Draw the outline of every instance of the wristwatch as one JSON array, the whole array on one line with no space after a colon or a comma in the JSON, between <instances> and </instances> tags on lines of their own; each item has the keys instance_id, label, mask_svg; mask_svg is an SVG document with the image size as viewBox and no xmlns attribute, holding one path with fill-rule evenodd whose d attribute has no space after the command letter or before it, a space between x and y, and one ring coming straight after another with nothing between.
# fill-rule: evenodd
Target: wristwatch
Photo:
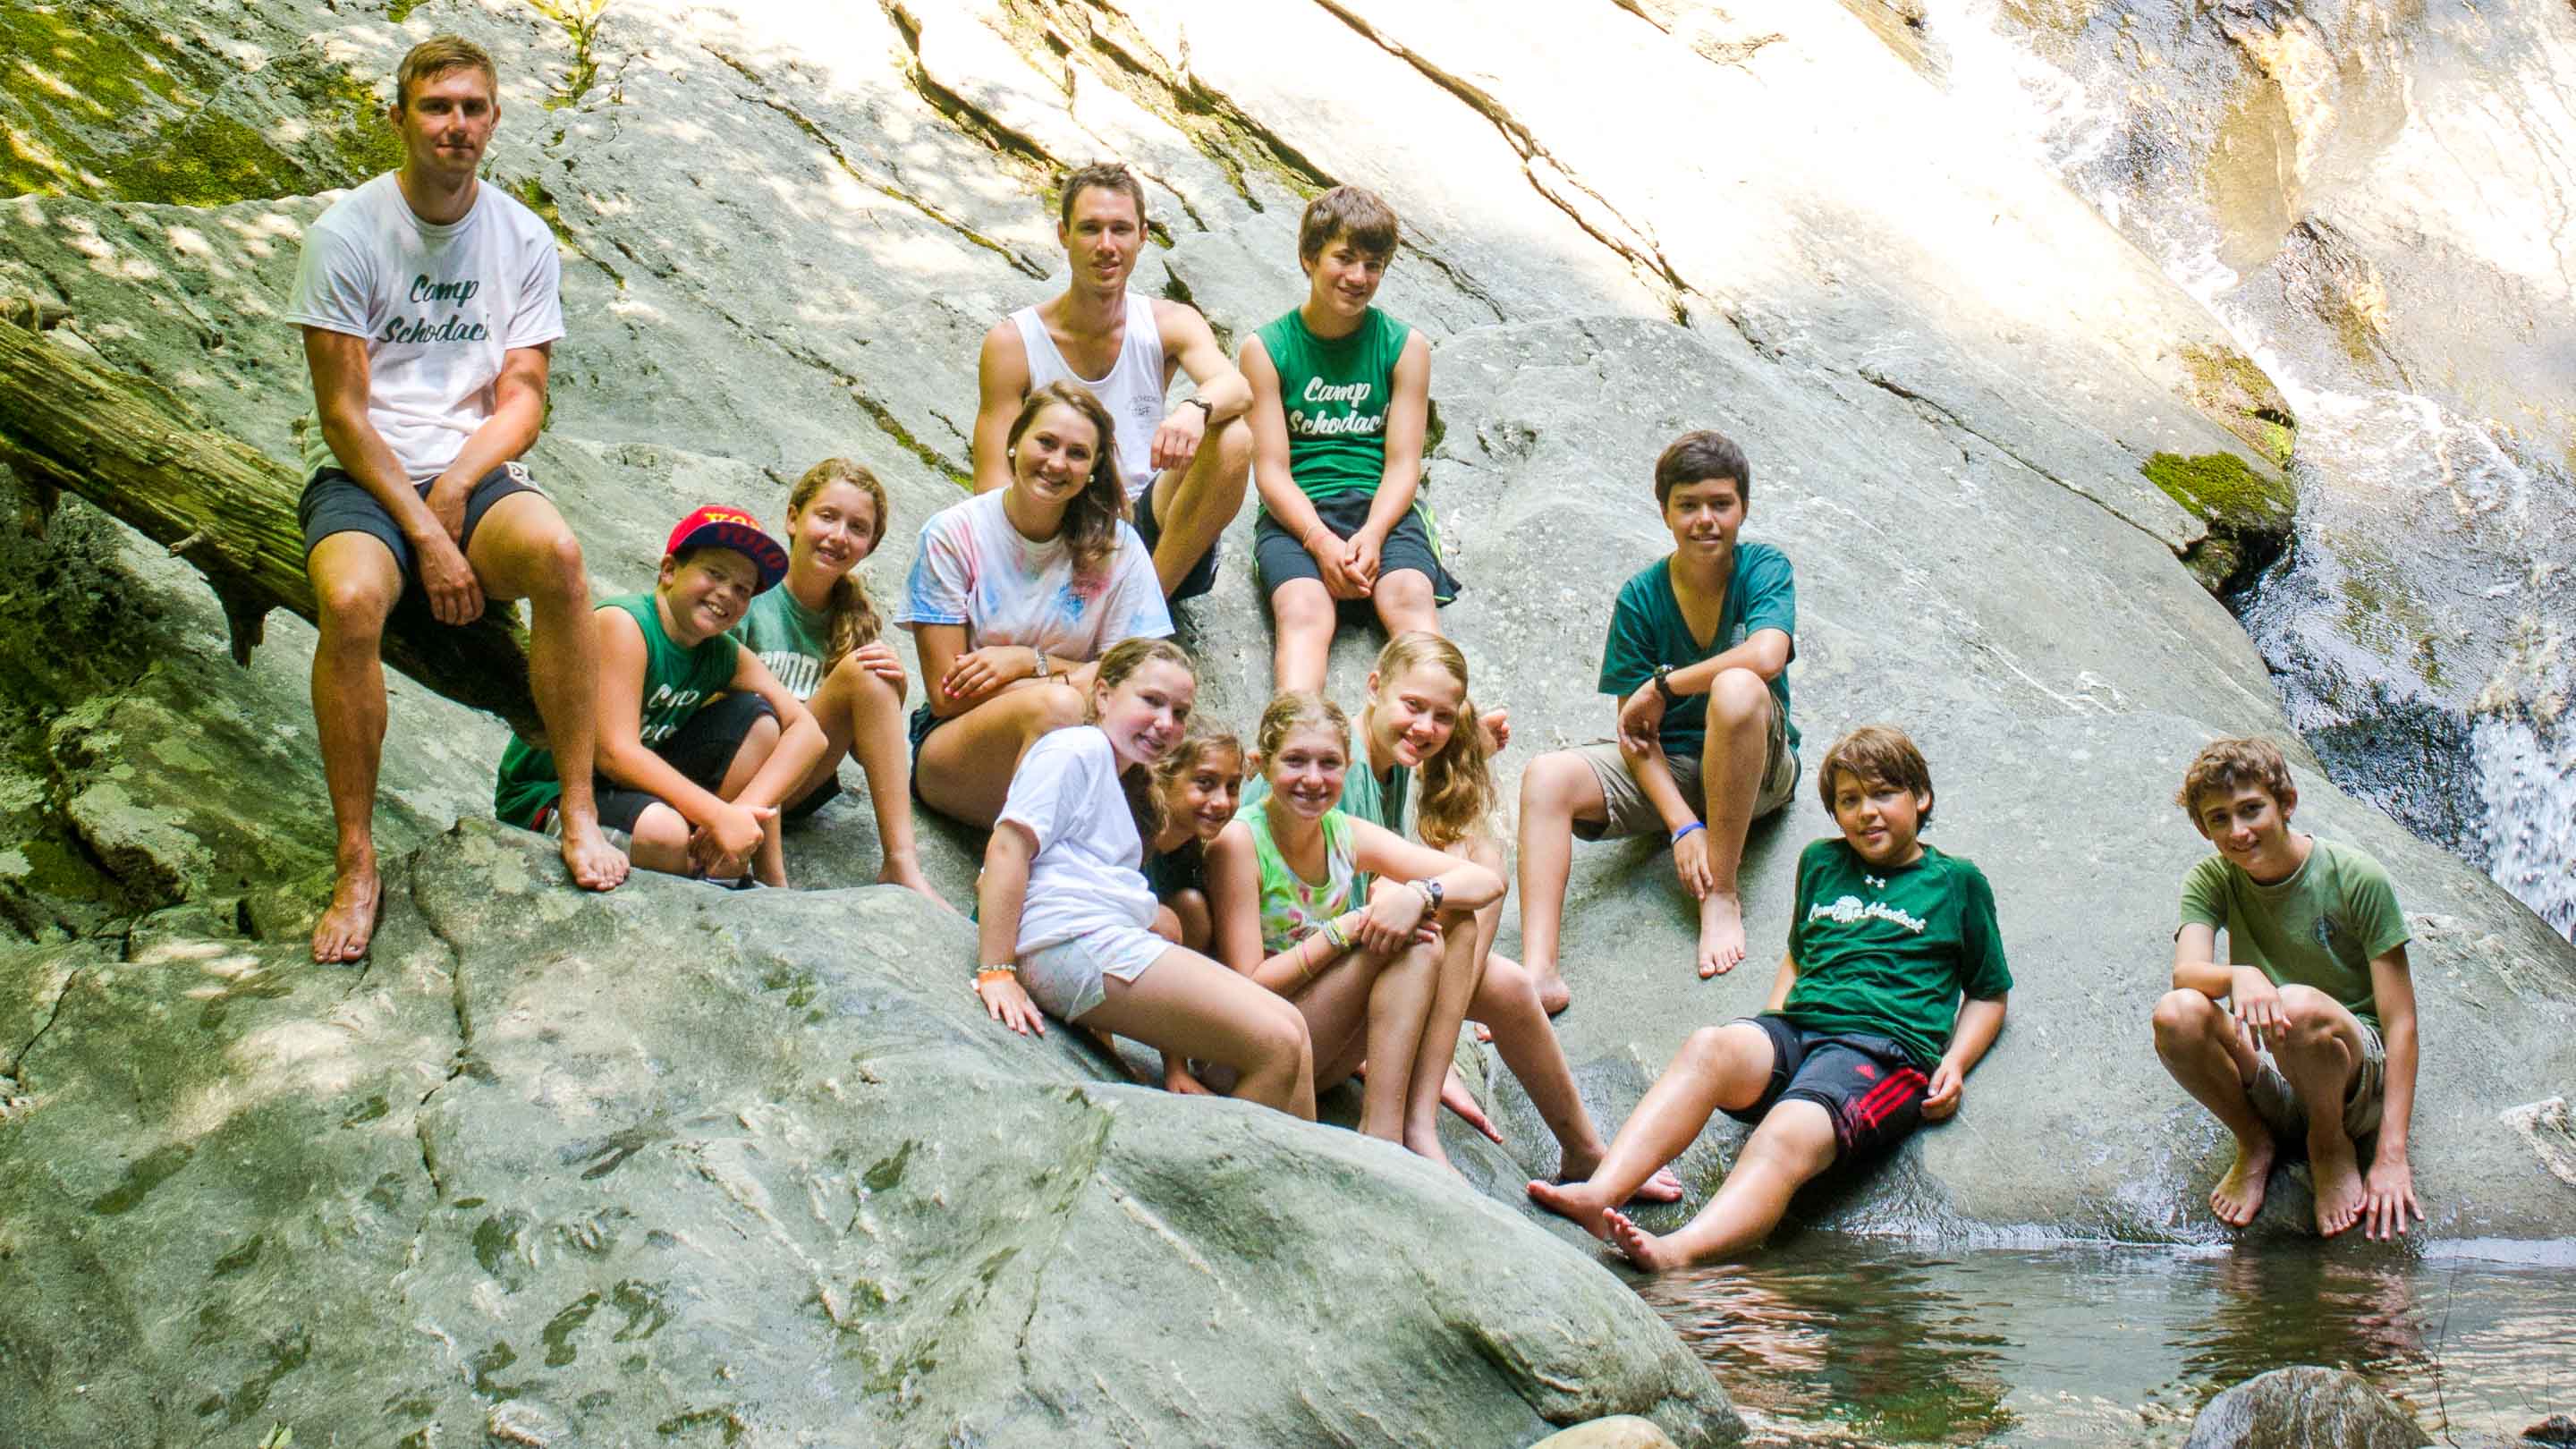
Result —
<instances>
[{"instance_id":1,"label":"wristwatch","mask_svg":"<svg viewBox=\"0 0 2576 1449\"><path fill-rule=\"evenodd\" d=\"M1183 400L1182 405L1196 405L1202 410L1203 419L1212 419L1212 405L1202 397L1194 396Z\"/></svg>"},{"instance_id":2,"label":"wristwatch","mask_svg":"<svg viewBox=\"0 0 2576 1449\"><path fill-rule=\"evenodd\" d=\"M1669 677L1673 669L1668 665L1659 665L1652 671L1651 682L1667 708L1679 707L1681 699L1669 684Z\"/></svg>"},{"instance_id":3,"label":"wristwatch","mask_svg":"<svg viewBox=\"0 0 2576 1449\"><path fill-rule=\"evenodd\" d=\"M1045 681L1050 675L1050 660L1042 648L1033 648L1035 659L1033 678L1039 681Z\"/></svg>"},{"instance_id":4,"label":"wristwatch","mask_svg":"<svg viewBox=\"0 0 2576 1449\"><path fill-rule=\"evenodd\" d=\"M1429 910L1436 913L1442 908L1445 893L1442 884L1437 878L1427 877L1411 882L1412 885L1422 891L1428 902Z\"/></svg>"}]
</instances>

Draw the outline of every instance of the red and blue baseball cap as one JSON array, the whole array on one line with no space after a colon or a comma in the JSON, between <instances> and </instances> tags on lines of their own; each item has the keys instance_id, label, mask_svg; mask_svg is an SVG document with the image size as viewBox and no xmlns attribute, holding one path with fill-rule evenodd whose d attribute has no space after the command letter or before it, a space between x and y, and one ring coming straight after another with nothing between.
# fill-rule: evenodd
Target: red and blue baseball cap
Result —
<instances>
[{"instance_id":1,"label":"red and blue baseball cap","mask_svg":"<svg viewBox=\"0 0 2576 1449\"><path fill-rule=\"evenodd\" d=\"M752 560L759 574L757 592L763 592L780 583L788 569L788 552L764 530L758 520L746 511L721 505L702 506L683 519L671 533L665 552L668 557L696 547L715 546L730 548Z\"/></svg>"}]
</instances>

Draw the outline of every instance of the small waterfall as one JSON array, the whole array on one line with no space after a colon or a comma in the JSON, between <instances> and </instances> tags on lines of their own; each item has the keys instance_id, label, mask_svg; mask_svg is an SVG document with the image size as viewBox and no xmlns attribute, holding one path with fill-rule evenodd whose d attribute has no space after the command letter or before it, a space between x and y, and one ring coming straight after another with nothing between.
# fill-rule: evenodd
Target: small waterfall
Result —
<instances>
[{"instance_id":1,"label":"small waterfall","mask_svg":"<svg viewBox=\"0 0 2576 1449\"><path fill-rule=\"evenodd\" d=\"M2284 393L2299 421L2293 469L2302 504L2295 546L2235 607L2282 690L2287 714L2337 781L2491 874L2559 931L2576 937L2576 639L2576 488L2567 429L2576 367L2528 345L2531 334L2565 326L2570 277L2552 245L2576 190L2575 27L2565 12L2433 5L2378 14L2363 0L2229 5L2218 16L2179 0L1926 0L1927 47L1947 93L2031 150L2200 302ZM2368 225L2313 214L2305 200L2401 173L2424 111L2438 104L2451 150L2459 134L2493 136L2515 190L2462 156L2447 181L2403 174L2413 208L2457 207L2455 234L2511 234L2460 270L2465 303L2447 314L2391 316L2390 280L2423 263ZM2486 225L2501 193L2517 226Z\"/></svg>"}]
</instances>

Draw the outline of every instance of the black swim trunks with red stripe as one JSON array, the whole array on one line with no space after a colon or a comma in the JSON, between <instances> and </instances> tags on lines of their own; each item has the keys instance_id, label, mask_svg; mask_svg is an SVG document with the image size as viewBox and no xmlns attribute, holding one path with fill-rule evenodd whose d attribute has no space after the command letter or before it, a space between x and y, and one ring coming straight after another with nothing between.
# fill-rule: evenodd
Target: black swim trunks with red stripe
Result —
<instances>
[{"instance_id":1,"label":"black swim trunks with red stripe","mask_svg":"<svg viewBox=\"0 0 2576 1449\"><path fill-rule=\"evenodd\" d=\"M1778 1016L1767 1014L1743 1020L1765 1032L1774 1051L1770 1081L1761 1098L1747 1108L1728 1112L1739 1120L1757 1124L1782 1100L1805 1099L1824 1107L1833 1123L1842 1157L1893 1149L1922 1123L1921 1105L1928 1091L1928 1079L1894 1039L1866 1034L1810 1032Z\"/></svg>"}]
</instances>

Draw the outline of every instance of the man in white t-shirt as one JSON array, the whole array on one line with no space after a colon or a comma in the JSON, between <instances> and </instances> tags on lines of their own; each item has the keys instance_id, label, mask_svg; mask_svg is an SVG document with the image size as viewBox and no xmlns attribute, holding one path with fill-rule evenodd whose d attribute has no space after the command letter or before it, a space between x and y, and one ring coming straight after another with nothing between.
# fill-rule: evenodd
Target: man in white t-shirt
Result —
<instances>
[{"instance_id":1,"label":"man in white t-shirt","mask_svg":"<svg viewBox=\"0 0 2576 1449\"><path fill-rule=\"evenodd\" d=\"M1132 523L1152 553L1161 590L1173 602L1205 593L1214 583L1218 537L1242 505L1251 469L1250 386L1219 346L1205 318L1192 306L1128 292L1128 283L1146 240L1144 192L1134 175L1121 163L1098 163L1073 171L1064 181L1058 229L1071 274L1062 295L1012 314L987 332L979 362L980 401L973 442L974 492L991 492L1011 482L1005 440L1025 397L1036 388L1066 377L1092 390L1117 419L1116 456L1127 481ZM1195 384L1195 395L1167 409L1164 398L1175 372L1183 369Z\"/></svg>"},{"instance_id":2,"label":"man in white t-shirt","mask_svg":"<svg viewBox=\"0 0 2576 1449\"><path fill-rule=\"evenodd\" d=\"M301 327L316 405L304 431L305 490L299 510L319 623L311 692L338 839L334 893L311 938L316 961L357 961L369 948L381 890L370 830L387 709L380 659L381 633L396 607L425 608L441 625L469 624L493 601L531 601L531 689L562 772L562 856L576 883L605 891L624 880L629 862L600 832L592 801L595 669L589 591L579 546L551 502L533 488L517 461L543 426L551 342L563 335L555 244L544 222L475 173L498 119L497 75L486 52L460 37L441 36L415 46L402 61L389 118L405 148L402 165L338 200L307 232L289 319Z\"/></svg>"}]
</instances>

